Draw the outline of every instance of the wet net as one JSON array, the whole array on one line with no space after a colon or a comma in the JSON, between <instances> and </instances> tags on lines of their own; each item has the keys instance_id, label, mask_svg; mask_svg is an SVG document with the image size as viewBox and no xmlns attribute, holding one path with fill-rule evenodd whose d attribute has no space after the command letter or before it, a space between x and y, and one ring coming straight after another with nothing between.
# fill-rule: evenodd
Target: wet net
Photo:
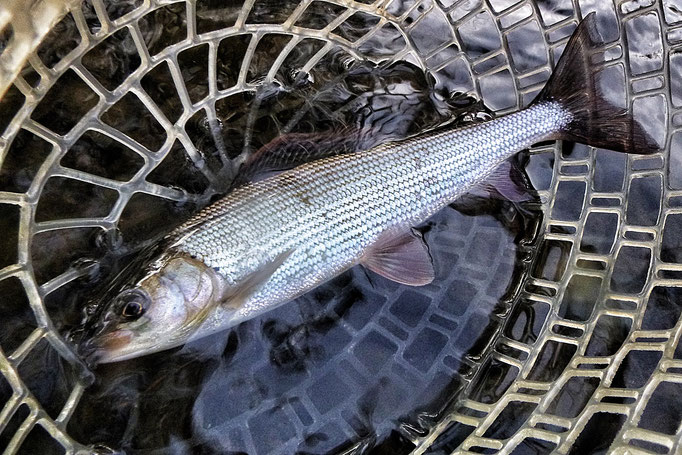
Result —
<instances>
[{"instance_id":1,"label":"wet net","mask_svg":"<svg viewBox=\"0 0 682 455\"><path fill-rule=\"evenodd\" d=\"M236 354L235 339L244 347L249 325L228 335L220 367L263 373L274 362L287 373L258 381L230 381L214 373L190 406L203 446L250 453L360 453L379 446L391 453L679 453L681 433L682 332L682 198L681 73L682 3L677 0L520 0L331 1L269 2L85 0L54 25L37 48L19 46L16 41L42 35L14 33L10 21L0 33L0 52L29 52L22 68L0 102L0 411L0 449L8 453L89 453L126 438L126 427L114 436L98 428L93 406L83 407L95 377L72 352L63 328L77 324L82 301L73 296L99 278L110 252L169 229L158 220L181 220L226 190L240 162L276 136L311 133L326 121L331 127L365 115L375 126L386 104L395 103L410 120L366 141L403 137L450 117L461 93L472 93L498 115L514 111L527 104L542 87L579 18L595 10L606 47L600 71L616 101L629 105L665 150L656 156L630 157L575 144L539 144L526 154L525 168L539 196L513 213L536 213L520 228L504 218L463 217L460 210L439 216L425 235L442 253L436 264L455 264L439 286L420 291L370 282L359 270L328 285L319 299L336 302L324 320L314 304L298 304L318 325L306 325L281 311L265 327L264 357L248 361ZM153 441L153 430L145 438L131 436L128 448L173 447L181 453L199 449L191 443ZM297 367L316 337L325 338L325 353L314 356L319 371ZM130 413L122 415L120 402L92 400L120 421L135 421ZM351 281L359 283L357 293L335 300ZM213 409L227 393L232 411ZM410 91L395 72L409 74ZM362 98L359 88L382 96ZM442 227L456 221L456 232Z\"/></svg>"}]
</instances>

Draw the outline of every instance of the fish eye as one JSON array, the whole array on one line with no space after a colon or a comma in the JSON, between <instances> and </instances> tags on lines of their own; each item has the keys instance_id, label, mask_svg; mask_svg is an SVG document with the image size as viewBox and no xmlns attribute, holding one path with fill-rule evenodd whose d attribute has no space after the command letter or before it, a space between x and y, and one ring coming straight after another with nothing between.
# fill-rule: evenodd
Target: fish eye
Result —
<instances>
[{"instance_id":1,"label":"fish eye","mask_svg":"<svg viewBox=\"0 0 682 455\"><path fill-rule=\"evenodd\" d=\"M148 303L148 299L146 295L138 291L129 291L120 295L118 299L120 302L121 314L125 319L132 320L139 318L145 313Z\"/></svg>"}]
</instances>

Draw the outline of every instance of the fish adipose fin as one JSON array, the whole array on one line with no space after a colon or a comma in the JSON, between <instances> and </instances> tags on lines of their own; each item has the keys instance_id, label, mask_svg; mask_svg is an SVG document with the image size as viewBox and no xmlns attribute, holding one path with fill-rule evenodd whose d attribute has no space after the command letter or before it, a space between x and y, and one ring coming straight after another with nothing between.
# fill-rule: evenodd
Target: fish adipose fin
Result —
<instances>
[{"instance_id":1,"label":"fish adipose fin","mask_svg":"<svg viewBox=\"0 0 682 455\"><path fill-rule=\"evenodd\" d=\"M583 19L569 41L552 75L544 88L532 104L555 101L561 104L573 117L572 122L553 138L568 140L620 152L636 154L650 154L659 151L659 145L633 117L631 112L616 106L604 96L599 86L593 61L594 56L603 53L603 44L596 27L595 13L591 13Z\"/></svg>"},{"instance_id":2,"label":"fish adipose fin","mask_svg":"<svg viewBox=\"0 0 682 455\"><path fill-rule=\"evenodd\" d=\"M395 282L415 286L422 286L432 282L435 275L431 257L421 235L409 230L396 235L393 231L383 234L377 241L365 254L361 262L366 268Z\"/></svg>"}]
</instances>

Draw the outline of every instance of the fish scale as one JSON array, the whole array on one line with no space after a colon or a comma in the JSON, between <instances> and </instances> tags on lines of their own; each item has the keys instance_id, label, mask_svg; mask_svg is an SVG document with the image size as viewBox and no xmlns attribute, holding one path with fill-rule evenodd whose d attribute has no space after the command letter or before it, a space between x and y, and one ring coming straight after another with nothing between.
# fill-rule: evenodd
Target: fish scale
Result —
<instances>
[{"instance_id":1,"label":"fish scale","mask_svg":"<svg viewBox=\"0 0 682 455\"><path fill-rule=\"evenodd\" d=\"M548 102L484 124L379 146L368 151L319 160L240 189L196 216L171 234L170 238L180 238L173 248L200 259L233 284L288 250L291 254L263 285L240 308L236 319L246 319L287 301L358 263L369 246L387 231L407 229L423 221L469 189L474 183L483 179L503 161L519 151L556 133L571 120L571 115L557 103ZM214 319L218 323L226 316L219 311Z\"/></svg>"}]
</instances>

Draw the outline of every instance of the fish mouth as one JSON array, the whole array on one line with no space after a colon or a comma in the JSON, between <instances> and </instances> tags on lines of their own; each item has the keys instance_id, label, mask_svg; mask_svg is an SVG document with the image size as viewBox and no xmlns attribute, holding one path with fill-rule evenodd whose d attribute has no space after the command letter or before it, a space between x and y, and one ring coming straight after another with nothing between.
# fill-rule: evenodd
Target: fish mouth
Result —
<instances>
[{"instance_id":1,"label":"fish mouth","mask_svg":"<svg viewBox=\"0 0 682 455\"><path fill-rule=\"evenodd\" d=\"M132 332L125 330L117 330L117 331L104 334L91 338L81 343L78 348L78 353L85 362L89 365L94 365L115 362L135 357L135 352L129 352L126 348L129 344L132 338Z\"/></svg>"}]
</instances>

